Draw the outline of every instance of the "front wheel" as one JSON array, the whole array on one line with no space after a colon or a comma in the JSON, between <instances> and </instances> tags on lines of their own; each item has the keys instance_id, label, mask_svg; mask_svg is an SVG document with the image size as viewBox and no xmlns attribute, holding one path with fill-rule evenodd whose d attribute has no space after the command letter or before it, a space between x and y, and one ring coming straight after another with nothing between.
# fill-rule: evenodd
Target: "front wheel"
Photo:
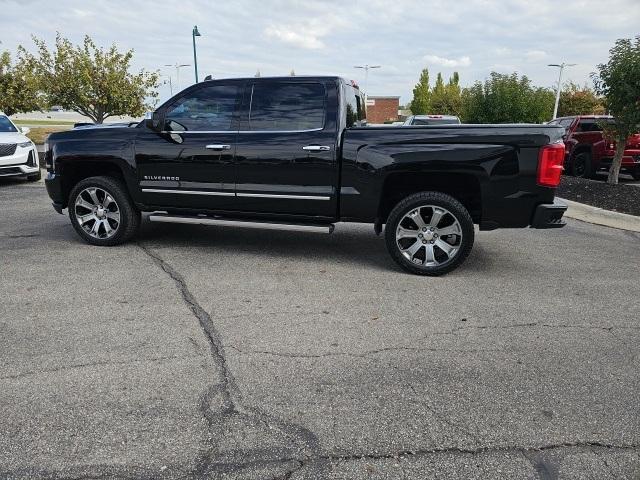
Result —
<instances>
[{"instance_id":1,"label":"front wheel","mask_svg":"<svg viewBox=\"0 0 640 480\"><path fill-rule=\"evenodd\" d=\"M419 275L438 276L453 270L462 264L471 251L474 240L474 227L472 218L466 208L457 200L449 195L438 192L421 192L409 196L399 202L389 215L385 228L385 238L388 251L394 260L406 271Z\"/></svg>"},{"instance_id":2,"label":"front wheel","mask_svg":"<svg viewBox=\"0 0 640 480\"><path fill-rule=\"evenodd\" d=\"M68 206L70 220L75 230L85 242L93 245L104 246L111 246L123 243L133 237L138 230L141 220L140 212L136 209L127 192L122 182L114 178L105 176L97 176L81 180L71 191Z\"/></svg>"}]
</instances>

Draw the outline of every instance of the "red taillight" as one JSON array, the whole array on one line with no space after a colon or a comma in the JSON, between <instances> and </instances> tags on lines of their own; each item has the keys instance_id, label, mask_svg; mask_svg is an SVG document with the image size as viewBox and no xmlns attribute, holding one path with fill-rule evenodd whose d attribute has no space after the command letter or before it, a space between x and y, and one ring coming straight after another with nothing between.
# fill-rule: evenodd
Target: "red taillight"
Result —
<instances>
[{"instance_id":1,"label":"red taillight","mask_svg":"<svg viewBox=\"0 0 640 480\"><path fill-rule=\"evenodd\" d=\"M562 143L556 143L542 147L539 157L537 176L537 182L540 186L551 187L555 188L559 185L563 167L565 152L565 145Z\"/></svg>"}]
</instances>

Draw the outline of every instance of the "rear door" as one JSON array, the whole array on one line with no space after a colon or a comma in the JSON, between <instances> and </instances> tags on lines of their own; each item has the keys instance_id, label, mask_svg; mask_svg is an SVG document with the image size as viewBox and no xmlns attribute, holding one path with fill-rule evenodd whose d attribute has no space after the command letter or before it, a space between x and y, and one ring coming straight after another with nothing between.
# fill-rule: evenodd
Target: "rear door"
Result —
<instances>
[{"instance_id":1,"label":"rear door","mask_svg":"<svg viewBox=\"0 0 640 480\"><path fill-rule=\"evenodd\" d=\"M255 79L246 86L243 104L243 117L237 139L236 158L236 188L238 209L246 212L335 217L337 208L336 187L338 183L337 149L337 82L300 79L283 80Z\"/></svg>"},{"instance_id":2,"label":"rear door","mask_svg":"<svg viewBox=\"0 0 640 480\"><path fill-rule=\"evenodd\" d=\"M136 142L136 157L142 200L147 205L197 209L230 210L235 207L235 181L234 160L238 118L237 114L243 89L241 81L225 82L204 82L187 90L163 109L165 114L161 133L145 129L138 135Z\"/></svg>"}]
</instances>

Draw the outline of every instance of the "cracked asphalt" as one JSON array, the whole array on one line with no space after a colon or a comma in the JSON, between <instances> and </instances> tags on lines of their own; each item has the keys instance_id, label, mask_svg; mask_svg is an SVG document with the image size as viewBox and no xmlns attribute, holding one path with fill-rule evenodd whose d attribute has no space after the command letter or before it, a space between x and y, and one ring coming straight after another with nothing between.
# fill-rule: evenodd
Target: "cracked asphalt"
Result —
<instances>
[{"instance_id":1,"label":"cracked asphalt","mask_svg":"<svg viewBox=\"0 0 640 480\"><path fill-rule=\"evenodd\" d=\"M332 236L297 233L145 223L137 242L120 247L98 248L82 244L65 217L54 213L42 184L2 181L0 192L0 479L166 478L291 479L421 479L425 478L640 479L640 273L640 235L573 221L560 231L508 230L478 233L474 250L463 267L443 278L423 278L402 273L386 254L383 238L374 236L371 225L339 224Z\"/></svg>"}]
</instances>

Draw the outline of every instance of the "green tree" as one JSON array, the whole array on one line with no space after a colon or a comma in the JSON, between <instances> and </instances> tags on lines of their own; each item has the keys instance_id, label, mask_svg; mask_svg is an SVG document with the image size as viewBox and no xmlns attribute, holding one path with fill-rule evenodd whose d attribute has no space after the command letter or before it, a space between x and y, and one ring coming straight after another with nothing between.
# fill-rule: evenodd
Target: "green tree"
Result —
<instances>
[{"instance_id":1,"label":"green tree","mask_svg":"<svg viewBox=\"0 0 640 480\"><path fill-rule=\"evenodd\" d=\"M36 77L30 71L17 67L12 64L9 52L4 51L0 55L0 110L9 115L21 112L26 112L43 109L45 105L42 96L38 94L37 81Z\"/></svg>"},{"instance_id":2,"label":"green tree","mask_svg":"<svg viewBox=\"0 0 640 480\"><path fill-rule=\"evenodd\" d=\"M580 87L576 84L569 81L561 92L558 113L558 117L567 116L593 114L603 114L605 111L603 99L597 96L595 92L586 86Z\"/></svg>"},{"instance_id":3,"label":"green tree","mask_svg":"<svg viewBox=\"0 0 640 480\"><path fill-rule=\"evenodd\" d=\"M20 45L18 49L19 60L16 69L33 72L38 81L38 87L44 96L48 104L56 104L89 117L96 123L102 123L109 116L127 115L139 116L152 107L156 100L159 77L158 72L147 72L143 70L137 73L129 73L134 50L121 53L114 44L108 49L98 48L89 36L85 37L82 45L75 46L68 40L57 34L54 50L50 50L43 40L33 37L37 52L33 55Z\"/></svg>"},{"instance_id":4,"label":"green tree","mask_svg":"<svg viewBox=\"0 0 640 480\"><path fill-rule=\"evenodd\" d=\"M525 76L519 77L516 72L510 75L493 72L485 82L477 82L472 86L463 90L461 104L462 117L465 122L472 123L541 123L547 120L552 114L554 102L554 95L551 90L532 86L529 78Z\"/></svg>"},{"instance_id":5,"label":"green tree","mask_svg":"<svg viewBox=\"0 0 640 480\"><path fill-rule=\"evenodd\" d=\"M427 114L430 108L430 97L429 74L428 70L426 68L422 70L419 81L415 86L413 90L413 98L410 106L411 110L414 115Z\"/></svg>"},{"instance_id":6,"label":"green tree","mask_svg":"<svg viewBox=\"0 0 640 480\"><path fill-rule=\"evenodd\" d=\"M436 78L436 82L431 92L430 97L430 110L426 113L440 114L444 114L446 109L447 102L446 95L446 91L444 81L441 73L439 72Z\"/></svg>"},{"instance_id":7,"label":"green tree","mask_svg":"<svg viewBox=\"0 0 640 480\"><path fill-rule=\"evenodd\" d=\"M459 76L456 71L445 86L442 74L439 73L435 85L431 94L431 113L438 114L460 116L461 94L459 84Z\"/></svg>"},{"instance_id":8,"label":"green tree","mask_svg":"<svg viewBox=\"0 0 640 480\"><path fill-rule=\"evenodd\" d=\"M606 126L605 131L616 141L616 152L609 173L607 183L612 184L617 184L623 155L626 143L629 136L637 131L640 124L640 35L632 39L618 39L610 50L610 56L607 64L598 64L598 73L593 76L596 92L606 98L606 106L615 119L614 123Z\"/></svg>"}]
</instances>

